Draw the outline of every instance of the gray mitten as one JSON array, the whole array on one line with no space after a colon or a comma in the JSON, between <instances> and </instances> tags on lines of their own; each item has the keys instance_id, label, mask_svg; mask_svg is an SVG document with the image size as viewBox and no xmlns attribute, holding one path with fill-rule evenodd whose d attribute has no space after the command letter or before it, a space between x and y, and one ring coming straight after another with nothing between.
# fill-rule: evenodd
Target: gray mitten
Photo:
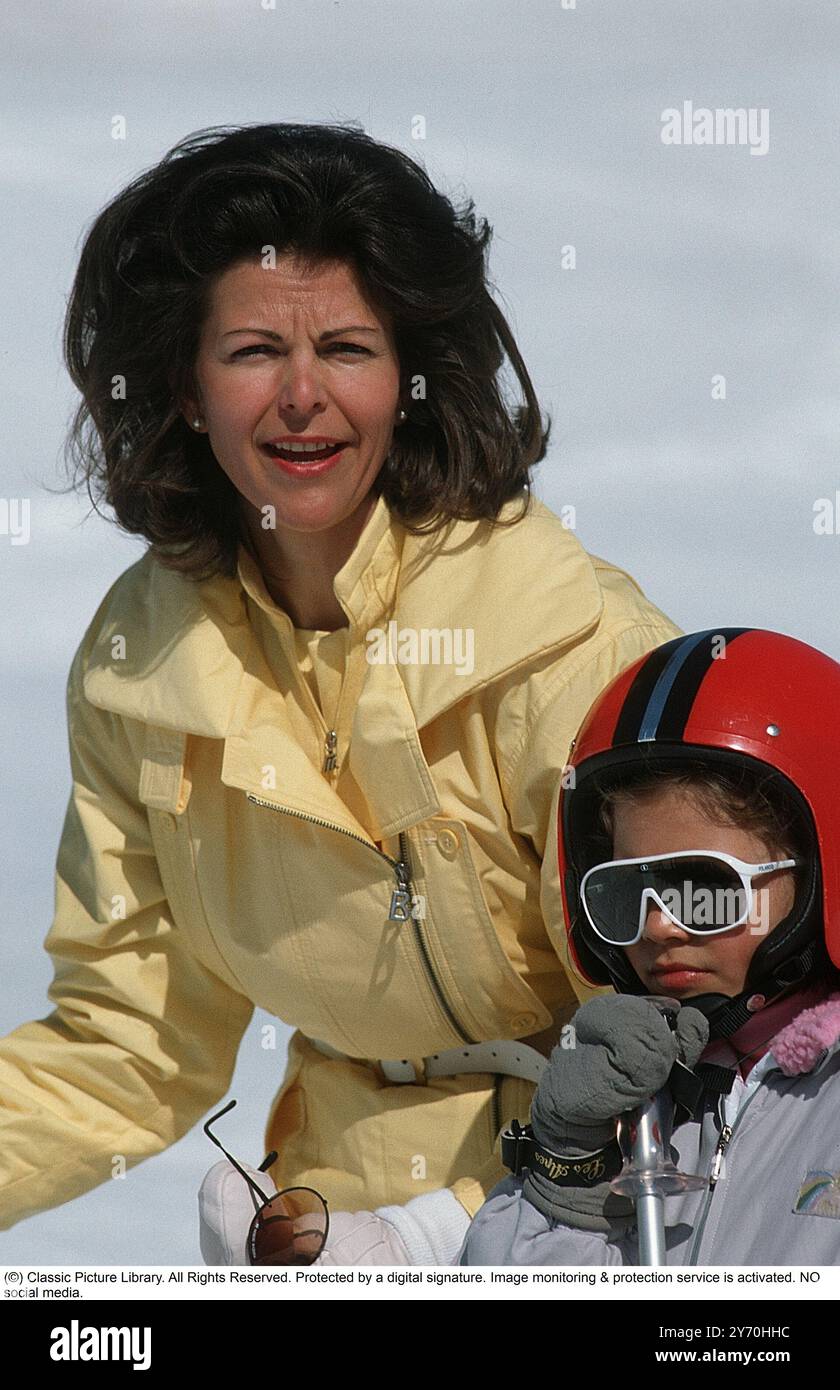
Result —
<instances>
[{"instance_id":1,"label":"gray mitten","mask_svg":"<svg viewBox=\"0 0 840 1390\"><path fill-rule=\"evenodd\" d=\"M651 1098L667 1081L676 1059L693 1068L708 1040L708 1022L700 1012L687 1005L677 1012L675 1032L657 1006L644 997L628 995L600 996L582 1005L572 1020L572 1046L560 1044L554 1048L534 1096L531 1109L531 1127L537 1142L556 1154L574 1158L604 1149L616 1135L616 1117ZM558 1187L542 1171L529 1170L523 1184L523 1195L546 1216L582 1229L619 1234L632 1223L635 1209L632 1201L611 1192L609 1179L590 1187Z\"/></svg>"}]
</instances>

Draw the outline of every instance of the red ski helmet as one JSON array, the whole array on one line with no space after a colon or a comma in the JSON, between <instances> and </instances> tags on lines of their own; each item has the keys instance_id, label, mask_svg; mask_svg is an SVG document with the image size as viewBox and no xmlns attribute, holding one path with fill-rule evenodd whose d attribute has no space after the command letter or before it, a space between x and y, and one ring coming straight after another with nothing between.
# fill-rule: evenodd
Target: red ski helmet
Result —
<instances>
[{"instance_id":1,"label":"red ski helmet","mask_svg":"<svg viewBox=\"0 0 840 1390\"><path fill-rule=\"evenodd\" d=\"M759 994L767 1001L820 972L840 967L840 856L830 843L840 808L840 713L840 663L798 639L763 629L730 627L693 633L667 641L621 672L593 703L574 741L561 787L558 814L559 875L570 955L575 968L592 985L612 984L621 993L648 993L622 949L602 942L590 928L579 900L580 881L588 868L611 857L611 842L598 817L605 790L631 784L645 773L692 767L746 769L762 774L762 785L775 804L781 803L809 850L791 911L762 941L752 957L742 993L734 999L714 994L689 1000L709 1017L712 1036L728 1036L750 1017L747 1000Z\"/></svg>"}]
</instances>

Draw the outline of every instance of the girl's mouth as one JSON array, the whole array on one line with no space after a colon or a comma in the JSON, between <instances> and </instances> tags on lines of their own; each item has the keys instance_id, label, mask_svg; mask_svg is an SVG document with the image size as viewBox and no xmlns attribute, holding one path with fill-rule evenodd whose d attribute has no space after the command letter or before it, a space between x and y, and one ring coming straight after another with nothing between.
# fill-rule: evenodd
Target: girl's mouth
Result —
<instances>
[{"instance_id":1,"label":"girl's mouth","mask_svg":"<svg viewBox=\"0 0 840 1390\"><path fill-rule=\"evenodd\" d=\"M704 970L686 966L673 966L667 968L651 971L657 986L666 991L689 988L695 985L711 972Z\"/></svg>"}]
</instances>

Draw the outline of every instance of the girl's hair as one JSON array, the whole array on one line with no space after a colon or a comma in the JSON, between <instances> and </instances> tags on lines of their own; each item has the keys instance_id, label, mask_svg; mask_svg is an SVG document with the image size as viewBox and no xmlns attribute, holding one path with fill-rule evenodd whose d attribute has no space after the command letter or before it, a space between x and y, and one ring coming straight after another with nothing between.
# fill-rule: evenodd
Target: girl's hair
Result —
<instances>
[{"instance_id":1,"label":"girl's hair","mask_svg":"<svg viewBox=\"0 0 840 1390\"><path fill-rule=\"evenodd\" d=\"M510 327L490 294L486 258L493 230L485 219L476 219L472 199L459 208L436 189L422 167L402 151L376 141L355 126L277 123L205 128L187 137L117 195L98 215L86 237L70 295L64 329L64 361L82 397L71 426L67 452L82 472L95 510L92 484L113 509L120 528L144 536L162 564L197 579L235 573L240 495L215 459L206 436L193 432L179 411L184 400L195 396L194 363L214 284L226 268L247 259L292 253L306 268L342 261L352 270L367 301L391 323L400 367L401 400L408 412L373 488L412 533L437 530L450 519L493 520L507 501L521 496L524 506L506 525L520 520L529 507L530 468L545 456L551 424L542 411ZM506 355L513 367L525 404L506 401L499 377Z\"/></svg>"},{"instance_id":2,"label":"girl's hair","mask_svg":"<svg viewBox=\"0 0 840 1390\"><path fill-rule=\"evenodd\" d=\"M778 784L773 784L772 775L743 766L717 769L690 766L683 769L648 769L636 779L622 786L610 788L608 781L602 786L599 814L601 827L611 838L614 828L614 811L617 804L637 801L668 787L680 788L689 794L707 818L719 824L736 826L757 835L774 855L778 850L781 858L805 856L812 852L810 838L796 809L780 794Z\"/></svg>"}]
</instances>

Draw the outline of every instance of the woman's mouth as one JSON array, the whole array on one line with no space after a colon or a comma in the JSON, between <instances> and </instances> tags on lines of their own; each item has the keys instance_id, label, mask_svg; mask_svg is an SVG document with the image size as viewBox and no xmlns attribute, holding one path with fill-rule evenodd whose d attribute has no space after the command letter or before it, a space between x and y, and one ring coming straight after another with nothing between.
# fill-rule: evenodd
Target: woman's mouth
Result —
<instances>
[{"instance_id":1,"label":"woman's mouth","mask_svg":"<svg viewBox=\"0 0 840 1390\"><path fill-rule=\"evenodd\" d=\"M313 448L298 448L270 443L261 446L263 450L272 461L285 472L294 476L304 476L308 477L325 472L338 461L347 445L342 442L336 442Z\"/></svg>"}]
</instances>

